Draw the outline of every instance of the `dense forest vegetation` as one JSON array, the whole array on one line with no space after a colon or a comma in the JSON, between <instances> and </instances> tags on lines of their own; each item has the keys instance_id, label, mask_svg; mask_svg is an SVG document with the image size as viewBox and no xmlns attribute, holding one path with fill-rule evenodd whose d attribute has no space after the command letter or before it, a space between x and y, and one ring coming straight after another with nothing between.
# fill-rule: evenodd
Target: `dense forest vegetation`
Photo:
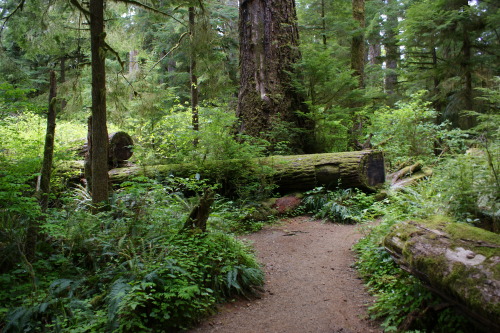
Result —
<instances>
[{"instance_id":1,"label":"dense forest vegetation","mask_svg":"<svg viewBox=\"0 0 500 333\"><path fill-rule=\"evenodd\" d=\"M263 201L286 195L273 178L274 168L261 161L268 156L358 151L366 148L384 151L387 184L367 193L343 183L310 188L293 214L308 214L339 223L359 223L367 235L356 246L357 266L378 301L369 309L387 331L412 330L444 332L481 330L426 289L418 279L399 268L381 243L393 226L408 220L437 220L452 226L466 225L490 230L489 242L499 248L500 212L500 6L497 0L273 0L71 1L47 0L0 0L0 330L7 332L172 332L189 328L214 310L214 305L236 295L252 296L264 282L263 273L250 247L237 240L234 235L255 231L277 219ZM189 174L132 173L118 184L109 182L109 169L134 166L138 170L169 164L189 165ZM115 147L107 141L110 134L125 131L133 140L133 155L121 161L108 157ZM409 175L393 173L404 169ZM493 279L500 280L498 268Z\"/></svg>"}]
</instances>

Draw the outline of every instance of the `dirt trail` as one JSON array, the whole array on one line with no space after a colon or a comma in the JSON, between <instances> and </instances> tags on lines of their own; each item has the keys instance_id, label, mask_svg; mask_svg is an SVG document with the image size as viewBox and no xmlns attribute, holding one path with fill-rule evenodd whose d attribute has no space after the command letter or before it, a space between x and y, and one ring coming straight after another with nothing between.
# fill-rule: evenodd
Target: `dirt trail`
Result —
<instances>
[{"instance_id":1,"label":"dirt trail","mask_svg":"<svg viewBox=\"0 0 500 333\"><path fill-rule=\"evenodd\" d=\"M306 217L296 217L279 226L272 226L254 234L242 237L252 243L261 262L265 267L266 277L265 292L260 299L249 301L238 301L223 306L218 314L208 319L190 332L265 333L303 333L307 332L322 333L354 333L381 332L377 324L370 322L367 318L366 308L373 300L366 292L352 265L354 261L353 255L350 250L355 241L361 237L356 226L325 223Z\"/></svg>"}]
</instances>

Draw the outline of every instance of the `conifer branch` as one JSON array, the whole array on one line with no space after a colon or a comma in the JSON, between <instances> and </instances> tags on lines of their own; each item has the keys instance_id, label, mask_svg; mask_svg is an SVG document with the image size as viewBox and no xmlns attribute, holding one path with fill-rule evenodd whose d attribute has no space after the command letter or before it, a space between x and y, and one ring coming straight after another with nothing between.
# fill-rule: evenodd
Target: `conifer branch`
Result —
<instances>
[{"instance_id":1,"label":"conifer branch","mask_svg":"<svg viewBox=\"0 0 500 333\"><path fill-rule=\"evenodd\" d=\"M72 5L74 6L81 12L86 16L89 17L90 15L90 11L84 8L78 1L79 0L69 0Z\"/></svg>"},{"instance_id":2,"label":"conifer branch","mask_svg":"<svg viewBox=\"0 0 500 333\"><path fill-rule=\"evenodd\" d=\"M135 0L114 0L112 1L119 2L134 5L151 11L155 13L170 17L171 18L182 25L185 26L184 22L181 21L176 18L172 15L170 14L155 8L148 5Z\"/></svg>"},{"instance_id":3,"label":"conifer branch","mask_svg":"<svg viewBox=\"0 0 500 333\"><path fill-rule=\"evenodd\" d=\"M148 74L165 58L178 48L179 48L180 45L184 37L190 33L187 31L180 36L180 37L176 45L175 45L162 57L152 66L148 72Z\"/></svg>"},{"instance_id":4,"label":"conifer branch","mask_svg":"<svg viewBox=\"0 0 500 333\"><path fill-rule=\"evenodd\" d=\"M22 12L26 0L21 0L19 4L16 7L13 12L4 17L0 18L1 20L5 20L4 21L1 28L0 29L0 34L4 29L6 24L11 17L19 10L21 10Z\"/></svg>"}]
</instances>

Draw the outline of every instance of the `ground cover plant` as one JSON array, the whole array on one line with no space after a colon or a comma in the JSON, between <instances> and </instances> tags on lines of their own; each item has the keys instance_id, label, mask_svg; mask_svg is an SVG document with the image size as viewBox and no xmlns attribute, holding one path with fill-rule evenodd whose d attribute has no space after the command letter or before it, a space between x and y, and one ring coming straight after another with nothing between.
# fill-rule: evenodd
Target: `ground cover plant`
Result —
<instances>
[{"instance_id":1,"label":"ground cover plant","mask_svg":"<svg viewBox=\"0 0 500 333\"><path fill-rule=\"evenodd\" d=\"M73 197L65 198L65 208L51 211L46 223L41 226L47 241L39 250L40 259L32 263L13 260L2 264L2 326L5 332L37 331L128 331L166 329L185 329L213 310L215 304L228 297L239 294L249 296L263 283L262 271L248 247L227 234L215 230L205 233L181 229L188 210L181 192L175 195L167 193L172 187L161 186L147 179L139 179L127 185L115 196L113 209L98 215L91 214L85 206L86 197L79 190Z\"/></svg>"}]
</instances>

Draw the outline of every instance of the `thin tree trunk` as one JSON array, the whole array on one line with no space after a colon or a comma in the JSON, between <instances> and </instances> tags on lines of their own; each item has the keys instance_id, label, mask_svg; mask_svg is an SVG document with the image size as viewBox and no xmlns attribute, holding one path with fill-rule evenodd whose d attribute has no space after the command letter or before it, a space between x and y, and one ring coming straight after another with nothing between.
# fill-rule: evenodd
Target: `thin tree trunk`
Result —
<instances>
[{"instance_id":1,"label":"thin tree trunk","mask_svg":"<svg viewBox=\"0 0 500 333\"><path fill-rule=\"evenodd\" d=\"M326 26L325 7L325 0L321 0L321 14L322 28L322 32L323 44L326 48L327 42L326 30Z\"/></svg>"},{"instance_id":2,"label":"thin tree trunk","mask_svg":"<svg viewBox=\"0 0 500 333\"><path fill-rule=\"evenodd\" d=\"M99 210L108 200L109 195L108 182L108 140L106 106L106 79L105 75L104 10L104 0L90 0L90 23L91 43L92 65L92 152L91 156L92 184L92 200L96 210Z\"/></svg>"},{"instance_id":3,"label":"thin tree trunk","mask_svg":"<svg viewBox=\"0 0 500 333\"><path fill-rule=\"evenodd\" d=\"M466 28L464 28L463 37L463 50L462 48L463 59L461 63L463 74L464 72L464 104L465 110L473 110L474 107L473 102L472 74L471 62L472 54L472 47L470 39L469 33ZM475 124L475 120L474 116L469 115L465 115L460 117L460 122L461 128L466 130L472 128Z\"/></svg>"},{"instance_id":4,"label":"thin tree trunk","mask_svg":"<svg viewBox=\"0 0 500 333\"><path fill-rule=\"evenodd\" d=\"M396 72L398 61L399 55L397 43L396 38L396 31L398 23L397 18L397 14L393 7L394 7L394 0L388 0L387 5L389 9L387 12L387 18L385 32L385 42L384 44L386 52L386 66L385 89L386 93L390 95L394 95L395 93L398 77Z\"/></svg>"},{"instance_id":5,"label":"thin tree trunk","mask_svg":"<svg viewBox=\"0 0 500 333\"><path fill-rule=\"evenodd\" d=\"M60 75L59 82L62 84L66 82L66 56L62 56L60 60ZM67 103L66 99L62 98L61 101L61 110L64 110L67 104Z\"/></svg>"},{"instance_id":6,"label":"thin tree trunk","mask_svg":"<svg viewBox=\"0 0 500 333\"><path fill-rule=\"evenodd\" d=\"M199 102L198 85L196 73L196 57L194 48L195 30L195 21L196 15L194 7L189 7L189 17L190 39L190 89L191 99L192 121L192 126L194 131L197 132L199 131L199 121L198 104ZM199 139L200 138L196 137L193 142L194 146L198 146Z\"/></svg>"},{"instance_id":7,"label":"thin tree trunk","mask_svg":"<svg viewBox=\"0 0 500 333\"><path fill-rule=\"evenodd\" d=\"M56 76L54 71L50 71L50 78L49 105L48 109L46 133L43 160L40 179L39 180L39 187L37 190L37 194L42 213L42 214L46 212L48 208L50 189L50 182L53 162L54 142L56 123L56 99L57 91ZM29 225L27 231L27 236L25 250L25 256L28 261L34 261L36 250L36 245L39 234L39 226L40 220L32 220ZM40 219L44 219L43 214Z\"/></svg>"}]
</instances>

